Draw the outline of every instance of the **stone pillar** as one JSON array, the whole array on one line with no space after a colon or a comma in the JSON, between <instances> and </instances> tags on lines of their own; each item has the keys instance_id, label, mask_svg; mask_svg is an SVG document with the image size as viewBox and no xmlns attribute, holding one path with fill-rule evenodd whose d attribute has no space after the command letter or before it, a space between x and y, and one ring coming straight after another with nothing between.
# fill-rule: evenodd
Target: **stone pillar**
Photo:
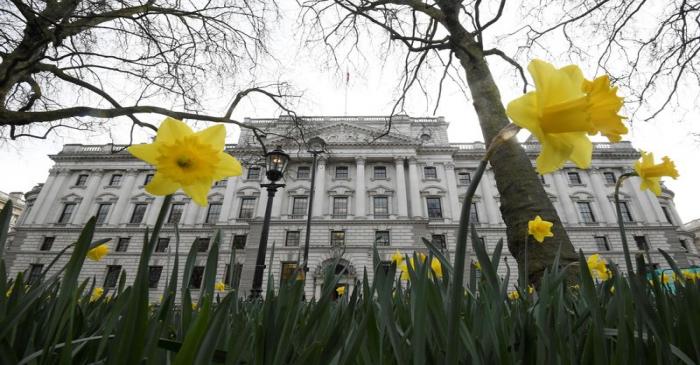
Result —
<instances>
[{"instance_id":1,"label":"stone pillar","mask_svg":"<svg viewBox=\"0 0 700 365\"><path fill-rule=\"evenodd\" d=\"M558 197L561 202L564 209L564 217L559 218L565 223L574 224L578 223L578 217L576 213L576 210L570 197L568 193L568 186L564 178L562 171L556 171L551 174L553 178Z\"/></svg>"},{"instance_id":2,"label":"stone pillar","mask_svg":"<svg viewBox=\"0 0 700 365\"><path fill-rule=\"evenodd\" d=\"M199 215L200 211L206 209L206 208L201 207L192 200L190 199L185 208L183 213L182 224L184 226L191 226L197 223L197 219Z\"/></svg>"},{"instance_id":3,"label":"stone pillar","mask_svg":"<svg viewBox=\"0 0 700 365\"><path fill-rule=\"evenodd\" d=\"M499 208L496 203L493 191L492 179L488 169L484 174L480 183L483 204L486 212L487 224L499 224Z\"/></svg>"},{"instance_id":4,"label":"stone pillar","mask_svg":"<svg viewBox=\"0 0 700 365\"><path fill-rule=\"evenodd\" d=\"M411 209L411 217L422 217L422 203L418 187L420 180L417 167L417 160L415 156L411 156L409 159L409 186Z\"/></svg>"},{"instance_id":5,"label":"stone pillar","mask_svg":"<svg viewBox=\"0 0 700 365\"><path fill-rule=\"evenodd\" d=\"M661 223L666 222L666 219L661 207L661 203L654 193L648 190L642 191L640 195L645 196L653 210L654 214L656 217L656 222ZM677 216L677 212L675 212L675 208L673 208L674 214L678 220L675 222L683 222ZM673 204L672 200L669 204Z\"/></svg>"},{"instance_id":6,"label":"stone pillar","mask_svg":"<svg viewBox=\"0 0 700 365\"><path fill-rule=\"evenodd\" d=\"M151 225L155 225L157 218L164 200L164 197L158 196L154 196L148 200L148 207L146 213L146 218L144 224ZM165 217L165 222L167 222L169 211ZM172 202L171 205L172 208Z\"/></svg>"},{"instance_id":7,"label":"stone pillar","mask_svg":"<svg viewBox=\"0 0 700 365\"><path fill-rule=\"evenodd\" d=\"M317 161L317 166L315 179L314 196L313 208L312 217L322 217L324 214L323 208L324 204L328 202L328 199L326 199L326 188L325 184L326 172L326 156L318 156Z\"/></svg>"},{"instance_id":8,"label":"stone pillar","mask_svg":"<svg viewBox=\"0 0 700 365\"><path fill-rule=\"evenodd\" d=\"M355 219L366 219L366 198L365 175L365 157L359 156L355 158L356 164L356 173L355 196Z\"/></svg>"},{"instance_id":9,"label":"stone pillar","mask_svg":"<svg viewBox=\"0 0 700 365\"><path fill-rule=\"evenodd\" d=\"M459 221L461 211L459 203L459 193L457 188L456 177L454 167L456 166L451 162L445 163L446 184L447 182L448 197L452 220L455 222Z\"/></svg>"},{"instance_id":10,"label":"stone pillar","mask_svg":"<svg viewBox=\"0 0 700 365\"><path fill-rule=\"evenodd\" d=\"M398 213L398 218L408 217L407 201L406 188L406 184L404 168L404 157L395 157L396 179L396 188L397 196L396 194Z\"/></svg>"},{"instance_id":11,"label":"stone pillar","mask_svg":"<svg viewBox=\"0 0 700 365\"><path fill-rule=\"evenodd\" d=\"M55 209L62 209L62 207L53 207L54 203L58 200L59 195L66 180L70 174L69 170L56 168L55 171L55 178L51 184L47 183L42 190L38 199L37 198L37 203L42 205L33 207L37 213L36 218L32 223L38 224L55 223L47 221L49 214L52 214L52 218L58 216L56 215L61 213L56 213ZM46 190L46 195L44 195L44 190Z\"/></svg>"},{"instance_id":12,"label":"stone pillar","mask_svg":"<svg viewBox=\"0 0 700 365\"><path fill-rule=\"evenodd\" d=\"M258 205L256 209L255 216L255 217L260 218L264 218L268 197L268 193L266 188L261 188L260 195L258 201Z\"/></svg>"},{"instance_id":13,"label":"stone pillar","mask_svg":"<svg viewBox=\"0 0 700 365\"><path fill-rule=\"evenodd\" d=\"M606 188L605 189L602 173L599 169L590 169L590 177L593 190L595 195L597 199L600 203L600 208L603 214L606 223L616 224L617 221L614 203L609 200Z\"/></svg>"},{"instance_id":14,"label":"stone pillar","mask_svg":"<svg viewBox=\"0 0 700 365\"><path fill-rule=\"evenodd\" d=\"M233 205L236 201L235 192L240 177L229 177L226 188L224 194L224 198L222 204L221 213L219 217L219 223L227 223L234 218L233 215L236 212L233 212Z\"/></svg>"},{"instance_id":15,"label":"stone pillar","mask_svg":"<svg viewBox=\"0 0 700 365\"><path fill-rule=\"evenodd\" d=\"M35 201L33 206L29 214L24 223L27 224L39 223L41 221L37 218L40 214L46 211L45 207L48 197L54 197L48 191L55 189L57 185L57 181L59 174L59 169L53 168L49 170L49 176L43 186L38 196Z\"/></svg>"},{"instance_id":16,"label":"stone pillar","mask_svg":"<svg viewBox=\"0 0 700 365\"><path fill-rule=\"evenodd\" d=\"M138 171L134 169L130 169L126 171L126 177L122 186L118 189L119 194L119 198L112 214L109 221L110 225L117 225L126 220L124 216L126 208L129 202L131 194L134 190L134 186L136 181L136 178Z\"/></svg>"},{"instance_id":17,"label":"stone pillar","mask_svg":"<svg viewBox=\"0 0 700 365\"><path fill-rule=\"evenodd\" d=\"M279 218L281 214L281 206L284 199L287 199L288 194L287 193L286 188L278 188L278 189L274 197L271 214L272 219L273 218Z\"/></svg>"},{"instance_id":18,"label":"stone pillar","mask_svg":"<svg viewBox=\"0 0 700 365\"><path fill-rule=\"evenodd\" d=\"M642 217L632 217L635 218L643 218L643 222L648 223L652 223L657 222L651 202L645 197L646 193L639 190L639 186L641 182L638 177L633 177L627 181L622 184L627 188L623 190L632 197L639 203L641 210ZM628 209L632 209L631 202L628 202Z\"/></svg>"},{"instance_id":19,"label":"stone pillar","mask_svg":"<svg viewBox=\"0 0 700 365\"><path fill-rule=\"evenodd\" d=\"M87 222L87 215L91 209L92 206L95 199L95 194L102 182L103 174L103 169L95 169L91 175L88 183L83 195L83 199L77 212L75 222L78 224L83 224ZM112 206L111 209L115 209Z\"/></svg>"}]
</instances>

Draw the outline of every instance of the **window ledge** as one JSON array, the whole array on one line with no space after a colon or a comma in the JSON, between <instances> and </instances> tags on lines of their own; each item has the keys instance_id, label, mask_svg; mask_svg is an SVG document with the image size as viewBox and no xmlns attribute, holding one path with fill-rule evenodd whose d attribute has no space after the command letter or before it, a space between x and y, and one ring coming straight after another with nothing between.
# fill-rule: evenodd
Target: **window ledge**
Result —
<instances>
[{"instance_id":1,"label":"window ledge","mask_svg":"<svg viewBox=\"0 0 700 365\"><path fill-rule=\"evenodd\" d=\"M335 181L350 181L353 180L349 177L335 177L335 176L330 180Z\"/></svg>"},{"instance_id":2,"label":"window ledge","mask_svg":"<svg viewBox=\"0 0 700 365\"><path fill-rule=\"evenodd\" d=\"M118 189L122 186L120 185L106 185L102 187L105 189Z\"/></svg>"},{"instance_id":3,"label":"window ledge","mask_svg":"<svg viewBox=\"0 0 700 365\"><path fill-rule=\"evenodd\" d=\"M77 189L86 189L86 185L75 185L70 188Z\"/></svg>"},{"instance_id":4,"label":"window ledge","mask_svg":"<svg viewBox=\"0 0 700 365\"><path fill-rule=\"evenodd\" d=\"M569 186L572 187L586 187L586 184L582 183L569 183Z\"/></svg>"},{"instance_id":5,"label":"window ledge","mask_svg":"<svg viewBox=\"0 0 700 365\"><path fill-rule=\"evenodd\" d=\"M440 179L436 177L435 178L429 177L425 177L421 180L425 182L426 181L440 181Z\"/></svg>"}]
</instances>

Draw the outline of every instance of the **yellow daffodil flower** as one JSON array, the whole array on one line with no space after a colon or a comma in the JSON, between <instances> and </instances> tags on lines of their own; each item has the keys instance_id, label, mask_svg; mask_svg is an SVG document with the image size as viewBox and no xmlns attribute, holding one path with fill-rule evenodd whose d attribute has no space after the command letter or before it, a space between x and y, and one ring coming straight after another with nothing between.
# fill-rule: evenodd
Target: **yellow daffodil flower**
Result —
<instances>
[{"instance_id":1,"label":"yellow daffodil flower","mask_svg":"<svg viewBox=\"0 0 700 365\"><path fill-rule=\"evenodd\" d=\"M688 281L695 282L698 276L696 273L687 270L683 270L682 273L683 277Z\"/></svg>"},{"instance_id":2,"label":"yellow daffodil flower","mask_svg":"<svg viewBox=\"0 0 700 365\"><path fill-rule=\"evenodd\" d=\"M400 264L399 263L398 267L401 273L400 278L402 280L406 281L410 280L410 276L408 270L407 264L405 262Z\"/></svg>"},{"instance_id":3,"label":"yellow daffodil flower","mask_svg":"<svg viewBox=\"0 0 700 365\"><path fill-rule=\"evenodd\" d=\"M150 144L133 145L127 149L134 156L156 167L156 172L150 183L144 189L154 195L165 195L172 194L180 188L198 204L204 207L207 203L207 195L214 181L220 180L227 177L240 175L242 171L240 162L224 151L226 131L224 125L216 125L195 133L184 122L171 118L166 118L161 124L154 142Z\"/></svg>"},{"instance_id":4,"label":"yellow daffodil flower","mask_svg":"<svg viewBox=\"0 0 700 365\"><path fill-rule=\"evenodd\" d=\"M587 168L591 165L592 151L592 144L587 135L592 135L600 132L614 142L620 141L620 135L626 133L627 129L622 122L623 117L616 115L623 103L622 99L616 95L617 88L611 88L607 76L603 76L591 81L585 80L581 71L577 66L571 65L558 69L546 62L539 60L532 60L527 69L533 77L536 90L510 102L507 107L507 113L516 125L527 129L537 138L541 145L541 152L536 161L536 169L541 174L549 173L561 168L568 159L581 168Z\"/></svg>"},{"instance_id":5,"label":"yellow daffodil flower","mask_svg":"<svg viewBox=\"0 0 700 365\"><path fill-rule=\"evenodd\" d=\"M218 292L223 292L226 290L226 286L222 281L218 281L220 282L215 283L215 290Z\"/></svg>"},{"instance_id":6,"label":"yellow daffodil flower","mask_svg":"<svg viewBox=\"0 0 700 365\"><path fill-rule=\"evenodd\" d=\"M587 264L590 272L596 277L602 281L606 281L612 277L612 273L607 267L607 262L598 254L594 254L587 259Z\"/></svg>"},{"instance_id":7,"label":"yellow daffodil flower","mask_svg":"<svg viewBox=\"0 0 700 365\"><path fill-rule=\"evenodd\" d=\"M548 221L543 220L539 215L534 218L536 219L528 221L528 233L534 237L534 239L540 243L542 243L546 237L552 237L554 236L551 230L553 223Z\"/></svg>"},{"instance_id":8,"label":"yellow daffodil flower","mask_svg":"<svg viewBox=\"0 0 700 365\"><path fill-rule=\"evenodd\" d=\"M516 300L520 298L520 295L518 291L516 290L515 290L508 293L508 298L511 300Z\"/></svg>"},{"instance_id":9,"label":"yellow daffodil flower","mask_svg":"<svg viewBox=\"0 0 700 365\"><path fill-rule=\"evenodd\" d=\"M102 244L88 251L87 256L88 259L95 261L99 261L105 256L108 254L109 249L107 244Z\"/></svg>"},{"instance_id":10,"label":"yellow daffodil flower","mask_svg":"<svg viewBox=\"0 0 700 365\"><path fill-rule=\"evenodd\" d=\"M479 261L475 261L474 263L473 261L473 264L476 270L477 270L481 271L482 269L481 265Z\"/></svg>"},{"instance_id":11,"label":"yellow daffodil flower","mask_svg":"<svg viewBox=\"0 0 700 365\"><path fill-rule=\"evenodd\" d=\"M397 265L401 265L402 264L404 260L404 256L401 252L397 250L391 257L391 261Z\"/></svg>"},{"instance_id":12,"label":"yellow daffodil flower","mask_svg":"<svg viewBox=\"0 0 700 365\"><path fill-rule=\"evenodd\" d=\"M192 310L197 310L198 306L198 303L194 302L192 302L191 305Z\"/></svg>"},{"instance_id":13,"label":"yellow daffodil flower","mask_svg":"<svg viewBox=\"0 0 700 365\"><path fill-rule=\"evenodd\" d=\"M661 280L664 285L670 284L676 280L676 274L674 273L664 273L662 276Z\"/></svg>"},{"instance_id":14,"label":"yellow daffodil flower","mask_svg":"<svg viewBox=\"0 0 700 365\"><path fill-rule=\"evenodd\" d=\"M635 163L634 168L641 180L640 189L642 190L649 189L657 196L661 194L660 178L663 176L668 176L676 179L679 175L674 163L666 155L662 159L662 163L658 164L654 164L653 153L647 153L641 150L641 159Z\"/></svg>"},{"instance_id":15,"label":"yellow daffodil flower","mask_svg":"<svg viewBox=\"0 0 700 365\"><path fill-rule=\"evenodd\" d=\"M442 278L443 274L442 267L440 261L436 258L432 258L431 263L431 268L433 272L437 278Z\"/></svg>"},{"instance_id":16,"label":"yellow daffodil flower","mask_svg":"<svg viewBox=\"0 0 700 365\"><path fill-rule=\"evenodd\" d=\"M336 292L338 295L339 296L343 296L345 293L345 286L341 286L336 288Z\"/></svg>"},{"instance_id":17,"label":"yellow daffodil flower","mask_svg":"<svg viewBox=\"0 0 700 365\"><path fill-rule=\"evenodd\" d=\"M95 287L91 293L90 302L94 302L98 300L104 293L104 289L100 287Z\"/></svg>"}]
</instances>

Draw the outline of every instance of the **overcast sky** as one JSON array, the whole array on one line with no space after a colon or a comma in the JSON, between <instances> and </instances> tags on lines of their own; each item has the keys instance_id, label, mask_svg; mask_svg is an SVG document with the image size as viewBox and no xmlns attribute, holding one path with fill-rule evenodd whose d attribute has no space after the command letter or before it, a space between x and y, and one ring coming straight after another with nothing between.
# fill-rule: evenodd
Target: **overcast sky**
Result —
<instances>
[{"instance_id":1,"label":"overcast sky","mask_svg":"<svg viewBox=\"0 0 700 365\"><path fill-rule=\"evenodd\" d=\"M309 49L301 45L301 40L289 34L299 34L293 31L298 25L295 11L270 34L273 41L272 51L278 60L260 68L254 76L260 81L288 80L296 90L304 93L295 106L298 115L344 115L347 91L347 115L388 115L397 95L397 87L402 68L400 57L379 56L370 45L363 56L351 58L339 70L327 64L322 48ZM700 132L696 123L700 116L692 98L697 98L698 90L696 86L682 92L689 100L678 100L679 107L671 108L651 122L633 121L630 132L624 139L631 141L636 148L652 151L658 158L666 154L675 161L680 174L679 180L666 180L666 185L676 193L675 202L680 215L685 222L699 217L700 190L696 186L700 181L697 159L700 155L700 145L691 132ZM125 143L128 139L128 121L118 120L107 124L110 133L64 133L49 140L25 140L13 142L0 147L0 191L7 192L17 191L26 192L38 183L45 182L52 162L47 155L59 152L63 143L97 144L110 142ZM470 142L483 140L471 103L449 79L445 84L441 103L435 115L444 116L450 124L449 137L451 142ZM517 85L512 71L499 61L492 61L493 70L505 104L521 94L521 86ZM259 98L245 100L234 113L234 117L268 118L279 116L280 110L267 101ZM406 106L408 114L415 117L433 115L435 88L429 88L432 99L428 101L418 92L412 94ZM222 115L232 96L217 91L208 98L209 114ZM228 143L234 143L239 135L236 128L228 127ZM581 63L584 74L590 78L600 71ZM137 141L146 141L150 133L141 130L137 135ZM148 116L144 118L157 124L162 117ZM350 72L350 81L346 89L344 72ZM431 79L439 79L441 70L435 70ZM546 59L564 66L556 59ZM528 134L521 132L520 139Z\"/></svg>"}]
</instances>

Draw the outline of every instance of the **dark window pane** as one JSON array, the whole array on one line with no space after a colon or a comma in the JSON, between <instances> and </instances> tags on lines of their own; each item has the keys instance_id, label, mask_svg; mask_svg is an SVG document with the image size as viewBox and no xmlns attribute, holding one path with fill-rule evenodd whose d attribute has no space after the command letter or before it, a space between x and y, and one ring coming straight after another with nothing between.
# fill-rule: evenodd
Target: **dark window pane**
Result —
<instances>
[{"instance_id":1,"label":"dark window pane","mask_svg":"<svg viewBox=\"0 0 700 365\"><path fill-rule=\"evenodd\" d=\"M679 241L682 248L686 251L690 250L688 248L688 246L687 241L683 239L680 239Z\"/></svg>"},{"instance_id":2,"label":"dark window pane","mask_svg":"<svg viewBox=\"0 0 700 365\"><path fill-rule=\"evenodd\" d=\"M83 174L79 175L76 181L76 186L85 186L88 178L88 175L86 174Z\"/></svg>"},{"instance_id":3,"label":"dark window pane","mask_svg":"<svg viewBox=\"0 0 700 365\"><path fill-rule=\"evenodd\" d=\"M610 247L606 236L594 236L598 249L601 250L609 251Z\"/></svg>"},{"instance_id":4,"label":"dark window pane","mask_svg":"<svg viewBox=\"0 0 700 365\"><path fill-rule=\"evenodd\" d=\"M668 223L673 224L673 220L672 220L670 212L668 207L663 205L661 207L665 217Z\"/></svg>"},{"instance_id":5,"label":"dark window pane","mask_svg":"<svg viewBox=\"0 0 700 365\"><path fill-rule=\"evenodd\" d=\"M573 185L580 185L582 182L580 176L578 172L568 172L569 183Z\"/></svg>"},{"instance_id":6,"label":"dark window pane","mask_svg":"<svg viewBox=\"0 0 700 365\"><path fill-rule=\"evenodd\" d=\"M228 180L226 179L222 179L224 180L219 180L214 183L214 186L217 187L223 187L227 186Z\"/></svg>"},{"instance_id":7,"label":"dark window pane","mask_svg":"<svg viewBox=\"0 0 700 365\"><path fill-rule=\"evenodd\" d=\"M335 170L335 178L338 179L346 179L348 178L349 170L347 166L337 166Z\"/></svg>"},{"instance_id":8,"label":"dark window pane","mask_svg":"<svg viewBox=\"0 0 700 365\"><path fill-rule=\"evenodd\" d=\"M163 266L149 266L149 279L148 287L151 288L157 288L160 280L161 275L163 268Z\"/></svg>"},{"instance_id":9,"label":"dark window pane","mask_svg":"<svg viewBox=\"0 0 700 365\"><path fill-rule=\"evenodd\" d=\"M375 166L374 169L374 179L386 179L387 177L387 171L385 166Z\"/></svg>"},{"instance_id":10,"label":"dark window pane","mask_svg":"<svg viewBox=\"0 0 700 365\"><path fill-rule=\"evenodd\" d=\"M42 264L31 264L27 281L29 285L34 284L39 282L43 269L44 265Z\"/></svg>"},{"instance_id":11,"label":"dark window pane","mask_svg":"<svg viewBox=\"0 0 700 365\"><path fill-rule=\"evenodd\" d=\"M261 169L258 167L250 167L248 170L247 179L252 180L260 180L260 173Z\"/></svg>"},{"instance_id":12,"label":"dark window pane","mask_svg":"<svg viewBox=\"0 0 700 365\"><path fill-rule=\"evenodd\" d=\"M388 201L388 197L382 196L378 196L373 198L374 208L374 217L379 218L388 217L389 213Z\"/></svg>"},{"instance_id":13,"label":"dark window pane","mask_svg":"<svg viewBox=\"0 0 700 365\"><path fill-rule=\"evenodd\" d=\"M102 203L104 204L99 204L98 207L96 215L96 224L104 224L106 221L111 205L110 203Z\"/></svg>"},{"instance_id":14,"label":"dark window pane","mask_svg":"<svg viewBox=\"0 0 700 365\"><path fill-rule=\"evenodd\" d=\"M616 177L614 173L612 172L604 172L603 174L607 185L608 184L615 184L616 182Z\"/></svg>"},{"instance_id":15,"label":"dark window pane","mask_svg":"<svg viewBox=\"0 0 700 365\"><path fill-rule=\"evenodd\" d=\"M230 266L228 263L226 266L224 281L225 284L235 288L239 287L242 270L243 265L239 263L235 263L233 273L230 272Z\"/></svg>"},{"instance_id":16,"label":"dark window pane","mask_svg":"<svg viewBox=\"0 0 700 365\"><path fill-rule=\"evenodd\" d=\"M645 236L634 236L634 239L637 246L639 250L648 250L649 248L647 241Z\"/></svg>"},{"instance_id":17,"label":"dark window pane","mask_svg":"<svg viewBox=\"0 0 700 365\"><path fill-rule=\"evenodd\" d=\"M108 265L107 267L107 271L103 287L106 288L114 288L117 284L121 270L122 267L119 265Z\"/></svg>"},{"instance_id":18,"label":"dark window pane","mask_svg":"<svg viewBox=\"0 0 700 365\"><path fill-rule=\"evenodd\" d=\"M308 197L293 197L292 216L293 219L298 219L302 218L306 215L308 208Z\"/></svg>"},{"instance_id":19,"label":"dark window pane","mask_svg":"<svg viewBox=\"0 0 700 365\"><path fill-rule=\"evenodd\" d=\"M432 243L437 247L444 250L447 249L446 239L445 235L439 234L434 234L436 235L432 235L431 240L432 238Z\"/></svg>"},{"instance_id":20,"label":"dark window pane","mask_svg":"<svg viewBox=\"0 0 700 365\"><path fill-rule=\"evenodd\" d=\"M58 223L68 223L70 220L75 209L76 205L76 203L65 203L63 210L59 218Z\"/></svg>"},{"instance_id":21,"label":"dark window pane","mask_svg":"<svg viewBox=\"0 0 700 365\"><path fill-rule=\"evenodd\" d=\"M299 246L300 240L300 232L298 231L288 231L286 234L286 239L285 246Z\"/></svg>"},{"instance_id":22,"label":"dark window pane","mask_svg":"<svg viewBox=\"0 0 700 365\"><path fill-rule=\"evenodd\" d=\"M128 248L128 246L130 242L130 237L120 237L117 244L116 249L115 251L120 252L126 252Z\"/></svg>"},{"instance_id":23,"label":"dark window pane","mask_svg":"<svg viewBox=\"0 0 700 365\"><path fill-rule=\"evenodd\" d=\"M376 231L375 234L375 241L378 247L379 246L389 246L390 244L390 232L388 231Z\"/></svg>"},{"instance_id":24,"label":"dark window pane","mask_svg":"<svg viewBox=\"0 0 700 365\"><path fill-rule=\"evenodd\" d=\"M348 202L348 198L346 197L334 197L333 202L333 212L332 214L333 218L346 218L347 214Z\"/></svg>"},{"instance_id":25,"label":"dark window pane","mask_svg":"<svg viewBox=\"0 0 700 365\"><path fill-rule=\"evenodd\" d=\"M596 221L591 206L589 202L577 202L578 208L584 222L587 223L595 223Z\"/></svg>"},{"instance_id":26,"label":"dark window pane","mask_svg":"<svg viewBox=\"0 0 700 365\"><path fill-rule=\"evenodd\" d=\"M441 201L442 200L438 197L428 197L426 199L428 211L428 214L429 218L442 218Z\"/></svg>"},{"instance_id":27,"label":"dark window pane","mask_svg":"<svg viewBox=\"0 0 700 365\"><path fill-rule=\"evenodd\" d=\"M219 219L221 211L222 205L222 203L210 203L209 206L206 219L206 223L212 224L216 223Z\"/></svg>"},{"instance_id":28,"label":"dark window pane","mask_svg":"<svg viewBox=\"0 0 700 365\"><path fill-rule=\"evenodd\" d=\"M310 176L310 167L308 166L299 166L297 170L297 179L308 179Z\"/></svg>"},{"instance_id":29,"label":"dark window pane","mask_svg":"<svg viewBox=\"0 0 700 365\"><path fill-rule=\"evenodd\" d=\"M469 185L471 182L471 176L469 171L465 169L459 169L455 171L457 171L457 177L459 186L460 185Z\"/></svg>"},{"instance_id":30,"label":"dark window pane","mask_svg":"<svg viewBox=\"0 0 700 365\"><path fill-rule=\"evenodd\" d=\"M198 289L200 289L204 272L204 266L194 266L193 270L191 275L189 284L191 288Z\"/></svg>"},{"instance_id":31,"label":"dark window pane","mask_svg":"<svg viewBox=\"0 0 700 365\"><path fill-rule=\"evenodd\" d=\"M198 237L196 241L197 252L207 252L209 245L210 241L210 237Z\"/></svg>"},{"instance_id":32,"label":"dark window pane","mask_svg":"<svg viewBox=\"0 0 700 365\"><path fill-rule=\"evenodd\" d=\"M424 167L424 177L427 179L437 179L437 172L436 167L432 166L428 166Z\"/></svg>"},{"instance_id":33,"label":"dark window pane","mask_svg":"<svg viewBox=\"0 0 700 365\"><path fill-rule=\"evenodd\" d=\"M256 198L254 197L245 197L241 199L241 205L239 214L239 218L242 219L248 219L252 218L254 213L255 207Z\"/></svg>"},{"instance_id":34,"label":"dark window pane","mask_svg":"<svg viewBox=\"0 0 700 365\"><path fill-rule=\"evenodd\" d=\"M53 236L49 236L51 237L44 237L43 241L40 248L41 251L50 251L55 240L55 237Z\"/></svg>"},{"instance_id":35,"label":"dark window pane","mask_svg":"<svg viewBox=\"0 0 700 365\"><path fill-rule=\"evenodd\" d=\"M109 185L112 186L119 186L121 182L122 178L122 175L120 174L115 174L111 177Z\"/></svg>"},{"instance_id":36,"label":"dark window pane","mask_svg":"<svg viewBox=\"0 0 700 365\"><path fill-rule=\"evenodd\" d=\"M295 273L299 274L297 270L298 266L297 262L282 262L281 277L281 283L284 283L294 278Z\"/></svg>"},{"instance_id":37,"label":"dark window pane","mask_svg":"<svg viewBox=\"0 0 700 365\"><path fill-rule=\"evenodd\" d=\"M331 234L331 246L343 246L345 243L345 231L332 231Z\"/></svg>"},{"instance_id":38,"label":"dark window pane","mask_svg":"<svg viewBox=\"0 0 700 365\"><path fill-rule=\"evenodd\" d=\"M632 222L633 220L631 213L628 206L627 202L620 202L620 209L622 218L624 222Z\"/></svg>"},{"instance_id":39,"label":"dark window pane","mask_svg":"<svg viewBox=\"0 0 700 365\"><path fill-rule=\"evenodd\" d=\"M178 204L172 204L171 207L170 212L167 223L173 224L177 224L180 223L181 217L183 213L184 209L184 204L180 203L176 203Z\"/></svg>"},{"instance_id":40,"label":"dark window pane","mask_svg":"<svg viewBox=\"0 0 700 365\"><path fill-rule=\"evenodd\" d=\"M247 236L248 235L234 235L233 240L233 248L236 249L244 249L246 244Z\"/></svg>"},{"instance_id":41,"label":"dark window pane","mask_svg":"<svg viewBox=\"0 0 700 365\"><path fill-rule=\"evenodd\" d=\"M150 183L154 175L155 174L147 174L144 180L144 185L146 185Z\"/></svg>"},{"instance_id":42,"label":"dark window pane","mask_svg":"<svg viewBox=\"0 0 700 365\"><path fill-rule=\"evenodd\" d=\"M134 208L130 221L131 224L138 224L142 223L143 220L147 209L147 204L145 203L138 203L134 205Z\"/></svg>"},{"instance_id":43,"label":"dark window pane","mask_svg":"<svg viewBox=\"0 0 700 365\"><path fill-rule=\"evenodd\" d=\"M479 217L477 208L477 204L474 202L472 202L470 210L470 216L469 223L475 223L473 224L479 223Z\"/></svg>"},{"instance_id":44,"label":"dark window pane","mask_svg":"<svg viewBox=\"0 0 700 365\"><path fill-rule=\"evenodd\" d=\"M166 237L161 237L163 238L159 238L157 243L155 251L158 252L166 252L167 249L169 245L170 238Z\"/></svg>"}]
</instances>

